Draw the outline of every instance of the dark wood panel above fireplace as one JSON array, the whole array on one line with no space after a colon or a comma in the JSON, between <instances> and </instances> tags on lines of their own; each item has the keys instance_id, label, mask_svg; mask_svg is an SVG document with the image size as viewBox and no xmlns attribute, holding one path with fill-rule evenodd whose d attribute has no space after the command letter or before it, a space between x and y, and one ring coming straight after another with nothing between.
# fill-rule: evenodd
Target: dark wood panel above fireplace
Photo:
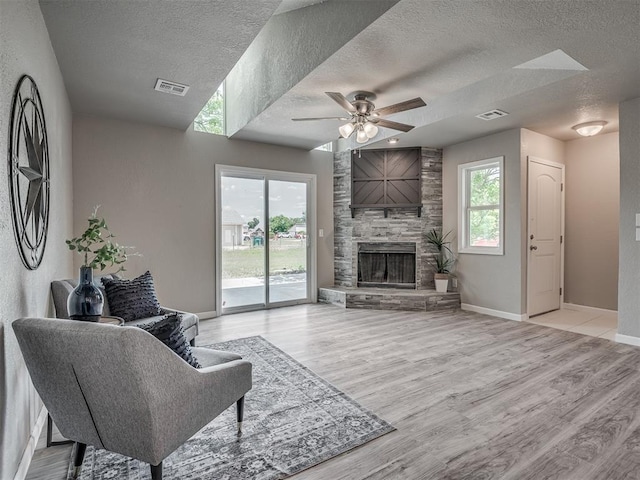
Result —
<instances>
[{"instance_id":1,"label":"dark wood panel above fireplace","mask_svg":"<svg viewBox=\"0 0 640 480\"><path fill-rule=\"evenodd\" d=\"M383 209L386 217L389 208L415 208L420 217L422 206L421 183L421 152L419 148L408 148L404 149L352 151L352 202L350 206L353 215L356 208Z\"/></svg>"}]
</instances>

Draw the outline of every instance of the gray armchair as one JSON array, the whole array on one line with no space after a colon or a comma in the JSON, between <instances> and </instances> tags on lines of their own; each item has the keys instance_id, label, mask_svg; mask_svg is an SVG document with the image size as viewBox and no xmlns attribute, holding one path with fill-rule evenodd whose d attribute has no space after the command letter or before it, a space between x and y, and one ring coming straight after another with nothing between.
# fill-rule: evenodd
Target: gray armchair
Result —
<instances>
[{"instance_id":1,"label":"gray armchair","mask_svg":"<svg viewBox=\"0 0 640 480\"><path fill-rule=\"evenodd\" d=\"M235 354L196 347L192 351L204 368L193 368L156 338L139 328L59 319L25 318L14 321L12 325L35 387L62 434L77 443L74 464L79 474L87 444L141 460L150 464L152 480L162 479L162 462L173 451L236 401L239 433L241 428L245 393L251 389L251 364Z\"/></svg>"}]
</instances>

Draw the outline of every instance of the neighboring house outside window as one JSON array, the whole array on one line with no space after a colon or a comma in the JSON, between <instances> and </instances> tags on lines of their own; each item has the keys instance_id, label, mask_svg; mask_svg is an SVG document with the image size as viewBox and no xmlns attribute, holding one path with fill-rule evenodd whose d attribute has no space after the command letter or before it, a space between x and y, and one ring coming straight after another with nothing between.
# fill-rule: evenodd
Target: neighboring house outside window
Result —
<instances>
[{"instance_id":1,"label":"neighboring house outside window","mask_svg":"<svg viewBox=\"0 0 640 480\"><path fill-rule=\"evenodd\" d=\"M497 157L489 159L458 165L459 207L459 253L487 254L500 255L504 254L504 181L504 157Z\"/></svg>"}]
</instances>

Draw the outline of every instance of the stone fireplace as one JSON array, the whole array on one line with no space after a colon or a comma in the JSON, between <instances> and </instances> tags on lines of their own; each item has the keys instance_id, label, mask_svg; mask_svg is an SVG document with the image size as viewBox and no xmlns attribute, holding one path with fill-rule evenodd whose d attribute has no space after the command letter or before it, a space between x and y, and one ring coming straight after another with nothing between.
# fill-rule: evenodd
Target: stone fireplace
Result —
<instances>
[{"instance_id":1,"label":"stone fireplace","mask_svg":"<svg viewBox=\"0 0 640 480\"><path fill-rule=\"evenodd\" d=\"M334 286L319 288L318 301L349 308L392 310L430 311L460 308L460 295L456 292L439 293L434 290L433 271L429 261L435 254L424 239L426 234L431 228L442 229L442 150L422 147L417 155L419 163L419 183L414 186L420 189L420 208L416 208L416 202L411 203L412 208L390 205L366 205L366 200L352 206L351 188L358 180L351 177L351 151L334 154ZM394 174L383 177L382 187L374 182L369 183L370 190L364 193L376 194L376 187L392 189L396 179ZM378 155L385 157L387 172L391 161L391 170L398 165L389 156L379 151ZM363 150L361 154L365 156L367 151Z\"/></svg>"},{"instance_id":2,"label":"stone fireplace","mask_svg":"<svg viewBox=\"0 0 640 480\"><path fill-rule=\"evenodd\" d=\"M434 289L432 270L427 260L435 254L427 245L424 239L425 234L432 228L442 229L442 149L422 147L420 151L421 202L422 206L420 214L414 209L390 208L386 211L378 209L359 208L353 211L350 207L352 201L351 152L341 152L334 155L334 238L335 266L334 277L336 286L358 287L358 246L362 243L382 243L411 244L415 245L415 286L409 288L424 289Z\"/></svg>"}]
</instances>

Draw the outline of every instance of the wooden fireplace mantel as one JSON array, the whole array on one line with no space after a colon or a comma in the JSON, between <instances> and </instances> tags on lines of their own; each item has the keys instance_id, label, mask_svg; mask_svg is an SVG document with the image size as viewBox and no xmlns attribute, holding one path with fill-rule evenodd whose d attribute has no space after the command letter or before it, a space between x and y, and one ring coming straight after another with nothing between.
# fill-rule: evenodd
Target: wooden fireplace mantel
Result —
<instances>
[{"instance_id":1,"label":"wooden fireplace mantel","mask_svg":"<svg viewBox=\"0 0 640 480\"><path fill-rule=\"evenodd\" d=\"M413 208L417 209L417 216L421 218L421 213L423 205L422 203L416 204L412 203L400 204L395 203L393 204L353 204L348 206L351 210L351 217L354 218L355 214L355 210L360 208L369 209L379 209L384 210L384 217L387 218L389 209L399 209L397 208L406 209Z\"/></svg>"}]
</instances>

